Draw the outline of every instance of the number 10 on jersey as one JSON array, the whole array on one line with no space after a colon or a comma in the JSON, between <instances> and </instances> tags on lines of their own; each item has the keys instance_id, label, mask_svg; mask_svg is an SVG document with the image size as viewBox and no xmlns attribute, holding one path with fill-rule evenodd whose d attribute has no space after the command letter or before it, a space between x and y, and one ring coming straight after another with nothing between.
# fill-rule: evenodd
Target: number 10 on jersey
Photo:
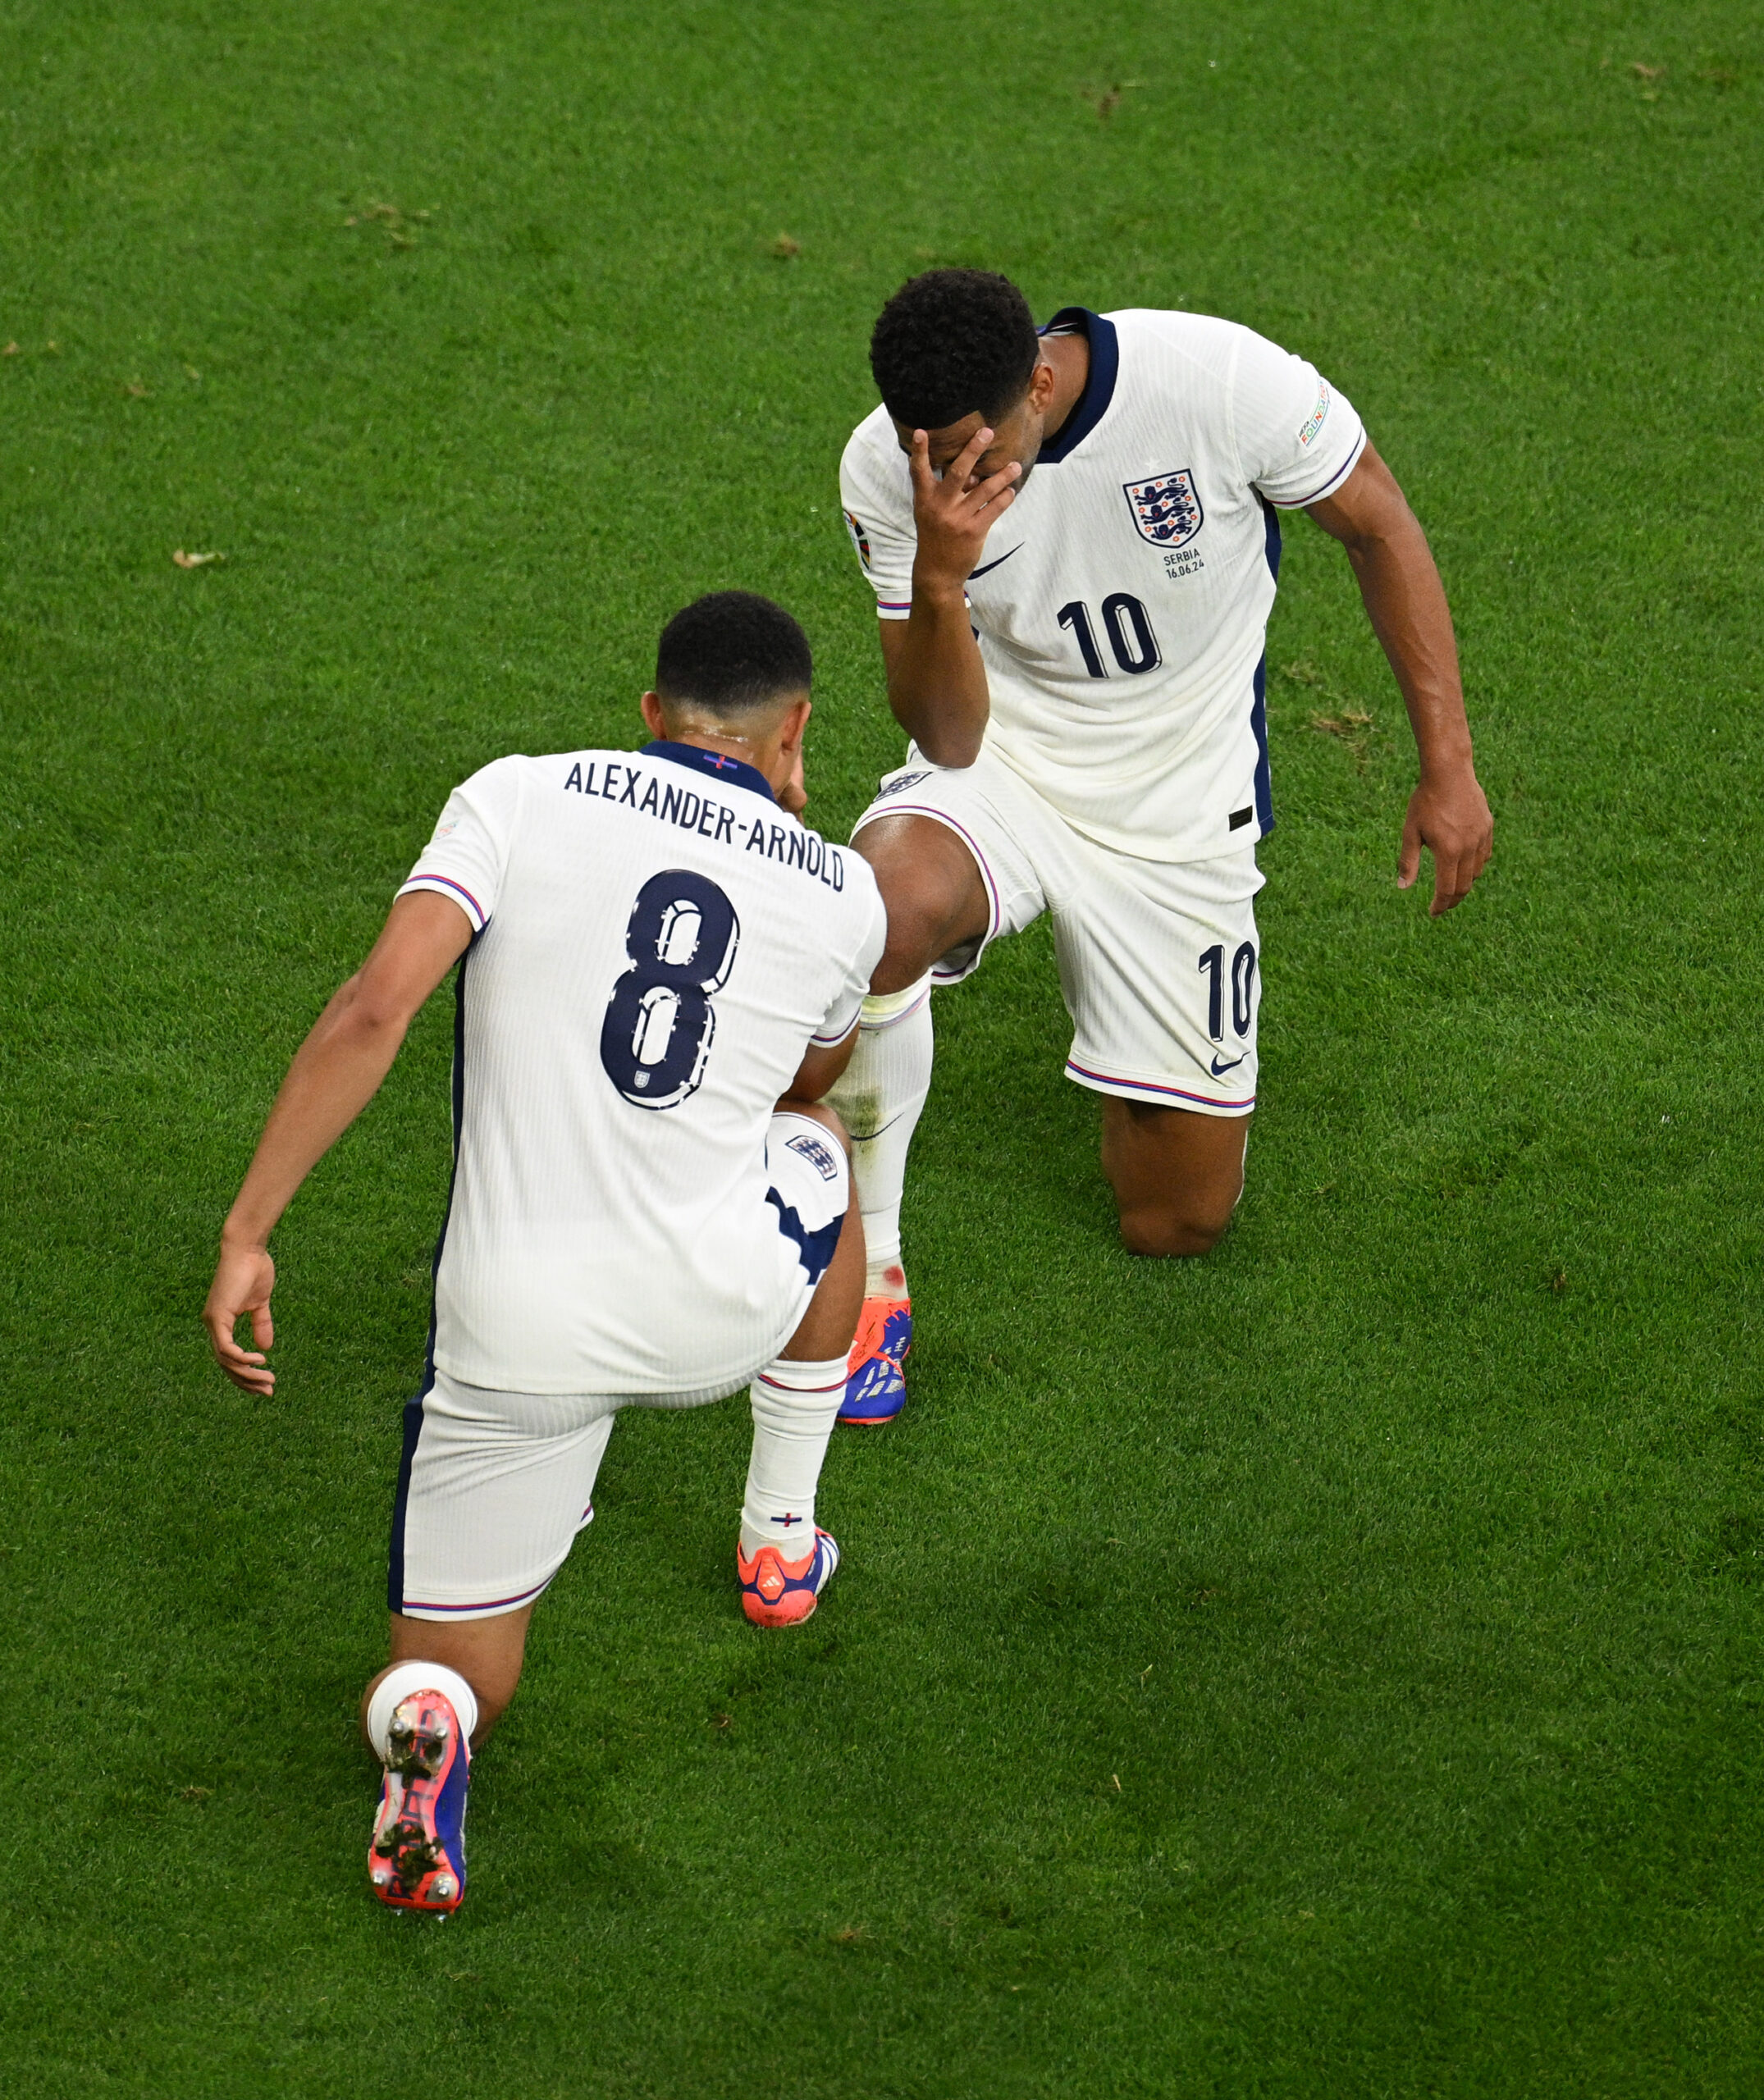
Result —
<instances>
[{"instance_id":1,"label":"number 10 on jersey","mask_svg":"<svg viewBox=\"0 0 1764 2100\"><path fill-rule=\"evenodd\" d=\"M1118 591L1102 600L1102 620L1115 661L1123 673L1138 676L1159 667L1162 655L1145 608L1136 597ZM1108 676L1087 606L1076 600L1060 608L1057 616L1058 626L1072 632L1089 676L1100 680Z\"/></svg>"},{"instance_id":2,"label":"number 10 on jersey","mask_svg":"<svg viewBox=\"0 0 1764 2100\"><path fill-rule=\"evenodd\" d=\"M628 921L624 946L632 966L616 979L601 1032L600 1059L610 1080L624 1099L639 1107L658 1111L679 1106L700 1086L715 1032L715 1016L711 997L727 982L738 944L739 924L731 900L717 883L696 870L673 870L656 874L642 885Z\"/></svg>"}]
</instances>

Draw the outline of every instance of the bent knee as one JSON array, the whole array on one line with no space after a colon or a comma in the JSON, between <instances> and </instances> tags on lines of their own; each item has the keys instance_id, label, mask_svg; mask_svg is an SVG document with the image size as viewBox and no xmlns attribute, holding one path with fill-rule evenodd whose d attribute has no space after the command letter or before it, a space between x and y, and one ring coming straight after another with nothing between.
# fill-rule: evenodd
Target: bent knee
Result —
<instances>
[{"instance_id":1,"label":"bent knee","mask_svg":"<svg viewBox=\"0 0 1764 2100\"><path fill-rule=\"evenodd\" d=\"M1197 1257L1210 1252L1228 1230L1236 1203L1222 1208L1192 1201L1122 1207L1118 1215L1122 1244L1133 1254L1165 1258Z\"/></svg>"},{"instance_id":2,"label":"bent knee","mask_svg":"<svg viewBox=\"0 0 1764 2100\"><path fill-rule=\"evenodd\" d=\"M921 982L948 947L947 915L931 910L898 909L890 902L885 946L871 979L871 992L880 997L906 990Z\"/></svg>"},{"instance_id":3,"label":"bent knee","mask_svg":"<svg viewBox=\"0 0 1764 2100\"><path fill-rule=\"evenodd\" d=\"M905 989L918 982L945 953L984 934L989 923L989 901L977 865L967 845L944 824L932 819L916 815L886 817L861 829L852 849L869 862L884 899L888 923L884 950L872 976L871 990L883 995Z\"/></svg>"},{"instance_id":4,"label":"bent knee","mask_svg":"<svg viewBox=\"0 0 1764 2100\"><path fill-rule=\"evenodd\" d=\"M798 1116L820 1124L837 1140L848 1157L852 1148L852 1137L839 1113L825 1100L809 1102L788 1098L788 1106L777 1112Z\"/></svg>"}]
</instances>

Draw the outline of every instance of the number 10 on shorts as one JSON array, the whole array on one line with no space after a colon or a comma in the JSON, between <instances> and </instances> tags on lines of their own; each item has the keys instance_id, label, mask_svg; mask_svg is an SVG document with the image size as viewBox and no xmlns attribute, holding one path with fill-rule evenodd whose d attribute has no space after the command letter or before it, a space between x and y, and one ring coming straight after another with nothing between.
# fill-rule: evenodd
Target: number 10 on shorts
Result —
<instances>
[{"instance_id":1,"label":"number 10 on shorts","mask_svg":"<svg viewBox=\"0 0 1764 2100\"><path fill-rule=\"evenodd\" d=\"M1253 1013L1252 993L1257 959L1254 944L1246 941L1237 948L1230 968L1232 1027L1240 1039L1248 1037ZM1213 1041L1222 1041L1225 952L1222 944L1215 944L1200 954L1197 968L1209 978L1209 1033Z\"/></svg>"}]
</instances>

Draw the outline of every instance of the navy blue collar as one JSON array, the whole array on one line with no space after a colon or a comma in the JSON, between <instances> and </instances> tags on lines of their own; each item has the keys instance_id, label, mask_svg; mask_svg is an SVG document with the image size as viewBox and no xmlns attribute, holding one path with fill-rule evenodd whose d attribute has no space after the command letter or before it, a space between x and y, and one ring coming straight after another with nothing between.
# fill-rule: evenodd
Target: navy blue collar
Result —
<instances>
[{"instance_id":1,"label":"navy blue collar","mask_svg":"<svg viewBox=\"0 0 1764 2100\"><path fill-rule=\"evenodd\" d=\"M1110 406L1117 381L1119 359L1117 334L1113 324L1101 316L1081 307L1069 307L1059 310L1038 333L1078 333L1085 336L1090 353L1085 386L1057 434L1044 441L1035 464L1061 463L1088 436Z\"/></svg>"},{"instance_id":2,"label":"navy blue collar","mask_svg":"<svg viewBox=\"0 0 1764 2100\"><path fill-rule=\"evenodd\" d=\"M699 746L659 739L644 746L639 756L665 760L711 774L727 784L739 786L757 792L775 804L775 796L770 783L758 769L740 760Z\"/></svg>"}]
</instances>

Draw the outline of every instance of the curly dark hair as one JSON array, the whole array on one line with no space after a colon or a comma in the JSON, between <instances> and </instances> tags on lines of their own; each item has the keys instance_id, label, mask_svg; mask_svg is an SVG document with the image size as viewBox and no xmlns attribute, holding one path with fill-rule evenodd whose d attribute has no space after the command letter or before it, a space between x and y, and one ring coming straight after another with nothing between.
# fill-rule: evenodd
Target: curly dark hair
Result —
<instances>
[{"instance_id":1,"label":"curly dark hair","mask_svg":"<svg viewBox=\"0 0 1764 2100\"><path fill-rule=\"evenodd\" d=\"M889 413L903 425L929 429L943 429L975 412L994 422L1016 406L1027 387L1039 355L1037 330L1027 300L1012 281L999 274L966 268L942 268L910 279L888 301L874 326L869 354L875 381Z\"/></svg>"},{"instance_id":2,"label":"curly dark hair","mask_svg":"<svg viewBox=\"0 0 1764 2100\"><path fill-rule=\"evenodd\" d=\"M659 641L654 690L665 702L691 702L716 714L738 713L791 693L805 693L811 688L813 660L804 630L789 614L769 599L743 591L727 591L705 595L676 614L664 628Z\"/></svg>"}]
</instances>

